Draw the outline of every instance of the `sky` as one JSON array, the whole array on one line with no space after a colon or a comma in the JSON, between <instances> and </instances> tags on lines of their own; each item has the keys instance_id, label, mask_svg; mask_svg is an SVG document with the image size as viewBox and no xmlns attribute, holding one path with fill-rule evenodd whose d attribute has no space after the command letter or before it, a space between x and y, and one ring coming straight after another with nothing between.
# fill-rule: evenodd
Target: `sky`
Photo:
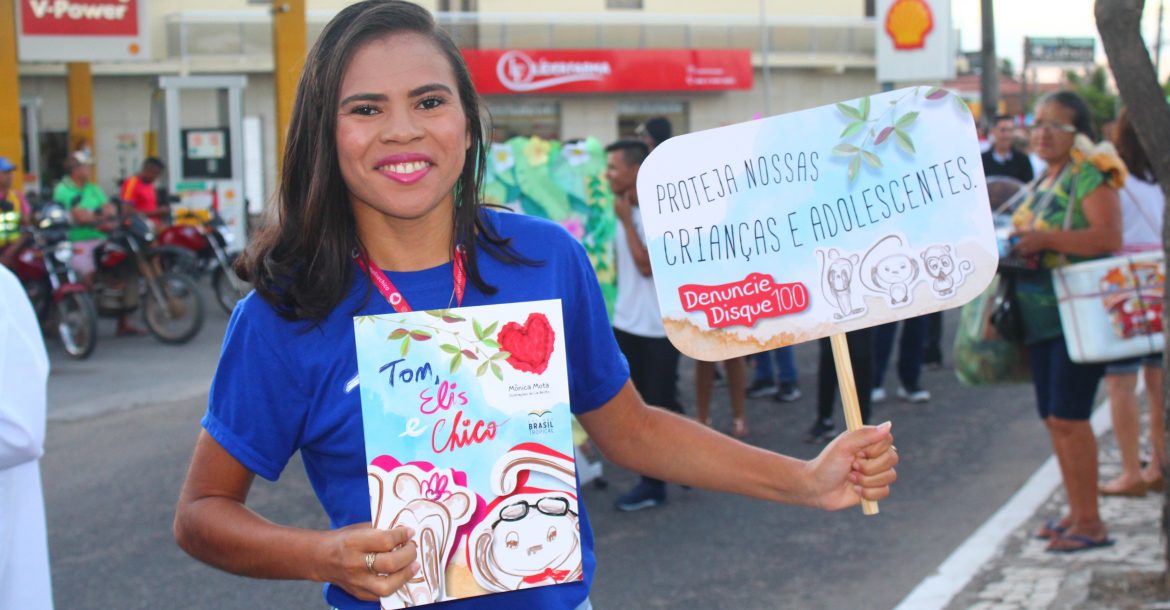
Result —
<instances>
[{"instance_id":1,"label":"sky","mask_svg":"<svg viewBox=\"0 0 1170 610\"><path fill-rule=\"evenodd\" d=\"M1024 37L1097 37L1096 55L1098 64L1106 64L1106 58L1097 33L1093 12L1094 0L993 0L997 53L1000 58L1009 58L1017 71L1022 67ZM952 0L952 19L961 36L959 48L963 51L978 51L981 46L981 0ZM1152 48L1156 37L1159 0L1146 0L1142 29L1146 44ZM1166 0L1163 21L1163 44L1160 67L1162 83L1170 73L1170 0Z\"/></svg>"}]
</instances>

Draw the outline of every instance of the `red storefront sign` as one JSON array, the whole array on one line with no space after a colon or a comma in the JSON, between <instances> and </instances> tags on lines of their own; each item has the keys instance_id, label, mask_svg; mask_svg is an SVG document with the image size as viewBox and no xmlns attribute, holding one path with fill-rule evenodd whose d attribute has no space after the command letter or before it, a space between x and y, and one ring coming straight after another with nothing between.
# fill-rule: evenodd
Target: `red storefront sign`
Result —
<instances>
[{"instance_id":1,"label":"red storefront sign","mask_svg":"<svg viewBox=\"0 0 1170 610\"><path fill-rule=\"evenodd\" d=\"M477 89L482 94L565 93L604 93L678 91L702 91L751 89L753 73L748 49L628 49L610 50L512 49L464 49L463 54Z\"/></svg>"},{"instance_id":2,"label":"red storefront sign","mask_svg":"<svg viewBox=\"0 0 1170 610\"><path fill-rule=\"evenodd\" d=\"M23 36L137 36L139 32L139 3L143 0L20 0L21 17L19 34Z\"/></svg>"}]
</instances>

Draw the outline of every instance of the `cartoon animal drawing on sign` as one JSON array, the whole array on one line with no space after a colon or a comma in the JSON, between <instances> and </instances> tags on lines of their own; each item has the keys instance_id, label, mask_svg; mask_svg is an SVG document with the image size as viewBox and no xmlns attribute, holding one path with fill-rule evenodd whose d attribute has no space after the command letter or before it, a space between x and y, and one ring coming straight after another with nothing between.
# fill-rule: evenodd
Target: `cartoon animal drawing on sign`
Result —
<instances>
[{"instance_id":1,"label":"cartoon animal drawing on sign","mask_svg":"<svg viewBox=\"0 0 1170 610\"><path fill-rule=\"evenodd\" d=\"M955 260L951 245L930 245L920 255L923 261L924 271L932 280L930 285L933 292L938 298L948 298L954 296L956 290L973 269L971 261L963 259Z\"/></svg>"},{"instance_id":2,"label":"cartoon animal drawing on sign","mask_svg":"<svg viewBox=\"0 0 1170 610\"><path fill-rule=\"evenodd\" d=\"M857 254L842 255L835 249L823 250L818 248L817 252L820 263L823 295L840 311L832 315L836 321L862 314L867 310L863 307L855 307L852 298L852 285L859 259Z\"/></svg>"},{"instance_id":3,"label":"cartoon animal drawing on sign","mask_svg":"<svg viewBox=\"0 0 1170 610\"><path fill-rule=\"evenodd\" d=\"M905 250L905 241L900 235L887 235L876 242L865 254L860 264L862 284L870 291L888 297L891 308L909 305L912 300L914 287L921 281L919 265L913 254L909 253Z\"/></svg>"}]
</instances>

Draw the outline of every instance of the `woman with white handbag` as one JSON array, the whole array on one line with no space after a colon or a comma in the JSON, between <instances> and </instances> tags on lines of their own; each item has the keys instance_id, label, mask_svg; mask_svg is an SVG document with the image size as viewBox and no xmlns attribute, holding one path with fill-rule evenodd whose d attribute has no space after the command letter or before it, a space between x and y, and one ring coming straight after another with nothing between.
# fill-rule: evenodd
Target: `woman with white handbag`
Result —
<instances>
[{"instance_id":1,"label":"woman with white handbag","mask_svg":"<svg viewBox=\"0 0 1170 610\"><path fill-rule=\"evenodd\" d=\"M1105 378L1110 402L1114 433L1118 443L1122 471L1118 476L1100 486L1100 495L1142 497L1150 490L1162 490L1164 483L1162 468L1166 459L1164 439L1162 353L1156 353L1108 363ZM1119 192L1123 224L1122 253L1160 251L1165 198L1154 176L1150 162L1129 120L1127 111L1123 109L1118 119L1113 141L1129 172L1129 178ZM1150 442L1152 456L1145 468L1141 466L1139 450L1140 423L1136 383L1139 368L1144 378L1150 410Z\"/></svg>"},{"instance_id":2,"label":"woman with white handbag","mask_svg":"<svg viewBox=\"0 0 1170 610\"><path fill-rule=\"evenodd\" d=\"M1124 169L1118 161L1112 168L1108 159L1094 155L1089 108L1077 94L1063 90L1045 97L1038 103L1031 137L1036 153L1048 164L1045 174L1031 185L1029 196L1013 215L1015 254L1036 260L1036 270L1017 272L1015 279L1016 297L1028 350L1039 414L1045 423L1060 469L1068 501L1068 514L1045 524L1036 535L1049 540L1047 550L1054 552L1076 552L1112 545L1098 509L1098 469L1096 439L1089 423L1094 395L1104 371L1102 364L1084 364L1072 362L1065 342L1053 281L1053 269L1069 261L1086 260L1110 255L1121 245L1121 218L1116 187L1124 180Z\"/></svg>"}]
</instances>

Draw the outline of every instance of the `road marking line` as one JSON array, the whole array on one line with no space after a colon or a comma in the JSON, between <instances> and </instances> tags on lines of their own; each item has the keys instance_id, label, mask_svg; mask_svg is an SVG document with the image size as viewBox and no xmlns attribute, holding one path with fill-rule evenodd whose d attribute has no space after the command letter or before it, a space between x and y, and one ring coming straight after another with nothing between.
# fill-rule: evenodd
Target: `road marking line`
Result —
<instances>
[{"instance_id":1,"label":"road marking line","mask_svg":"<svg viewBox=\"0 0 1170 610\"><path fill-rule=\"evenodd\" d=\"M1041 507L1061 483L1060 472L1054 456L1050 456L1017 492L941 563L937 572L922 580L893 610L942 610L970 582L985 564L993 558L998 547ZM1095 435L1099 437L1111 429L1110 403L1107 398L1097 408L1090 421Z\"/></svg>"}]
</instances>

